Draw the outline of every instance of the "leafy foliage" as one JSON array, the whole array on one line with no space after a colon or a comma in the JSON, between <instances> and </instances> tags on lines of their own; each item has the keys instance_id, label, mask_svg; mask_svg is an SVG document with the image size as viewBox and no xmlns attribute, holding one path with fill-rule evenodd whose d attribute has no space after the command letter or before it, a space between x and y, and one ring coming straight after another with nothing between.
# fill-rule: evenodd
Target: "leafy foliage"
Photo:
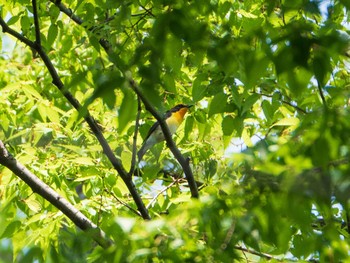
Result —
<instances>
[{"instance_id":1,"label":"leafy foliage","mask_svg":"<svg viewBox=\"0 0 350 263\"><path fill-rule=\"evenodd\" d=\"M350 93L347 55L349 38L346 32L349 10L348 1L127 1L78 1L38 2L41 42L65 86L63 92L68 91L84 106L80 113L73 109L59 90L52 83L52 78L37 53L4 33L0 34L2 42L0 89L0 139L5 142L14 156L103 229L116 243L109 249L100 248L52 205L39 196L4 167L0 167L0 252L5 263L10 258L21 263L36 260L51 262L59 255L66 261L93 262L110 261L135 262L142 261L159 262L168 261L229 262L235 259L259 261L270 259L287 261L312 260L323 262L341 262L348 258L350 225L349 208L349 97ZM126 78L128 74L138 83L147 98L161 113L178 103L195 104L175 138L182 153L189 158L196 180L202 184L199 200L191 200L181 167L163 143L146 154L141 176L132 178L153 220L145 221L135 214L137 208L126 186L103 153L98 141L82 118L87 109L103 128L103 134L127 171L131 167L138 101ZM36 40L32 6L25 1L6 1L0 10L8 25L32 41ZM144 138L153 121L149 113L142 109L140 133Z\"/></svg>"}]
</instances>

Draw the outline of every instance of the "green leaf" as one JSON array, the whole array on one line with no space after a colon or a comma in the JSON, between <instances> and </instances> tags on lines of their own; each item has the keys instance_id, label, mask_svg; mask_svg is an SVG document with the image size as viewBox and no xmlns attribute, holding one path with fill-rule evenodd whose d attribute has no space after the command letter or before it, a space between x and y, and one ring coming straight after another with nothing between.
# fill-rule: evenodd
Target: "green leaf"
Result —
<instances>
[{"instance_id":1,"label":"green leaf","mask_svg":"<svg viewBox=\"0 0 350 263\"><path fill-rule=\"evenodd\" d=\"M58 33L58 29L57 25L53 24L51 24L48 31L47 40L46 44L48 49L48 50L52 49L52 47L57 37Z\"/></svg>"},{"instance_id":2,"label":"green leaf","mask_svg":"<svg viewBox=\"0 0 350 263\"><path fill-rule=\"evenodd\" d=\"M41 117L44 123L45 121L46 123L47 118L46 107L43 102L42 102L38 104L37 107L38 110Z\"/></svg>"},{"instance_id":3,"label":"green leaf","mask_svg":"<svg viewBox=\"0 0 350 263\"><path fill-rule=\"evenodd\" d=\"M271 127L278 126L297 126L300 122L301 121L297 118L295 117L291 117L289 118L284 118L278 121L271 126Z\"/></svg>"},{"instance_id":4,"label":"green leaf","mask_svg":"<svg viewBox=\"0 0 350 263\"><path fill-rule=\"evenodd\" d=\"M244 126L244 119L238 116L233 119L233 126L236 131L237 135L237 137L241 137L242 135L243 130Z\"/></svg>"},{"instance_id":5,"label":"green leaf","mask_svg":"<svg viewBox=\"0 0 350 263\"><path fill-rule=\"evenodd\" d=\"M43 98L39 92L31 85L24 85L23 84L22 89L24 92L33 96L37 99L39 100L43 100ZM29 96L28 94L27 96Z\"/></svg>"},{"instance_id":6,"label":"green leaf","mask_svg":"<svg viewBox=\"0 0 350 263\"><path fill-rule=\"evenodd\" d=\"M165 74L163 78L165 86L164 88L169 92L172 93L176 94L177 90L176 88L175 81L174 77L170 74Z\"/></svg>"},{"instance_id":7,"label":"green leaf","mask_svg":"<svg viewBox=\"0 0 350 263\"><path fill-rule=\"evenodd\" d=\"M184 134L184 138L190 138L190 134L193 132L194 122L194 117L192 116L187 116L185 122Z\"/></svg>"},{"instance_id":8,"label":"green leaf","mask_svg":"<svg viewBox=\"0 0 350 263\"><path fill-rule=\"evenodd\" d=\"M46 112L47 116L51 122L56 123L60 123L60 117L56 109L56 107L47 107L46 105Z\"/></svg>"},{"instance_id":9,"label":"green leaf","mask_svg":"<svg viewBox=\"0 0 350 263\"><path fill-rule=\"evenodd\" d=\"M264 100L261 105L265 116L268 122L270 122L273 118L274 112L272 108L272 106L269 101L265 100Z\"/></svg>"},{"instance_id":10,"label":"green leaf","mask_svg":"<svg viewBox=\"0 0 350 263\"><path fill-rule=\"evenodd\" d=\"M5 227L3 228L5 229L2 234L1 237L1 239L6 238L11 238L15 232L16 232L20 229L21 225L22 225L20 221L16 220L11 222Z\"/></svg>"},{"instance_id":11,"label":"green leaf","mask_svg":"<svg viewBox=\"0 0 350 263\"><path fill-rule=\"evenodd\" d=\"M125 169L129 170L130 168L132 156L132 153L129 151L123 151L121 154L121 160L125 168Z\"/></svg>"},{"instance_id":12,"label":"green leaf","mask_svg":"<svg viewBox=\"0 0 350 263\"><path fill-rule=\"evenodd\" d=\"M244 83L245 83L246 88L250 88L255 86L257 81L263 77L268 67L268 65L270 61L269 60L264 53L260 52L261 53L253 53L249 52L245 60L246 65L245 66L245 71L246 75Z\"/></svg>"},{"instance_id":13,"label":"green leaf","mask_svg":"<svg viewBox=\"0 0 350 263\"><path fill-rule=\"evenodd\" d=\"M49 13L50 17L52 23L55 23L58 18L60 14L60 12L59 8L55 5L51 5L49 9Z\"/></svg>"},{"instance_id":14,"label":"green leaf","mask_svg":"<svg viewBox=\"0 0 350 263\"><path fill-rule=\"evenodd\" d=\"M312 157L313 162L316 167L321 167L325 168L328 166L330 158L331 147L330 146L328 140L322 137L320 137L313 143L312 148L313 153Z\"/></svg>"},{"instance_id":15,"label":"green leaf","mask_svg":"<svg viewBox=\"0 0 350 263\"><path fill-rule=\"evenodd\" d=\"M182 66L182 41L172 35L169 35L164 45L164 61L167 66L176 74L179 74Z\"/></svg>"},{"instance_id":16,"label":"green leaf","mask_svg":"<svg viewBox=\"0 0 350 263\"><path fill-rule=\"evenodd\" d=\"M323 87L326 83L328 78L328 75L330 75L332 68L330 63L330 59L326 52L323 52L320 54L315 55L313 62L313 68L315 75L316 78L319 84L319 85Z\"/></svg>"},{"instance_id":17,"label":"green leaf","mask_svg":"<svg viewBox=\"0 0 350 263\"><path fill-rule=\"evenodd\" d=\"M41 209L42 208L40 203L36 200L32 198L28 198L30 199L25 199L24 201L25 203L28 207L33 213L38 213Z\"/></svg>"},{"instance_id":18,"label":"green leaf","mask_svg":"<svg viewBox=\"0 0 350 263\"><path fill-rule=\"evenodd\" d=\"M129 89L123 89L124 96L119 110L118 111L118 131L121 135L127 127L134 123L136 117L137 107L137 100L133 92Z\"/></svg>"},{"instance_id":19,"label":"green leaf","mask_svg":"<svg viewBox=\"0 0 350 263\"><path fill-rule=\"evenodd\" d=\"M296 97L300 96L307 88L310 82L312 75L309 71L303 68L297 68L293 70L295 71L289 71L287 75L287 81L291 91Z\"/></svg>"},{"instance_id":20,"label":"green leaf","mask_svg":"<svg viewBox=\"0 0 350 263\"><path fill-rule=\"evenodd\" d=\"M251 137L249 133L249 129L247 128L243 128L242 137L242 138L244 142L247 146L248 147L252 147L253 145L253 141L252 143Z\"/></svg>"},{"instance_id":21,"label":"green leaf","mask_svg":"<svg viewBox=\"0 0 350 263\"><path fill-rule=\"evenodd\" d=\"M245 100L243 105L242 114L243 114L250 110L251 108L254 104L260 97L260 95L258 94L253 94L251 95Z\"/></svg>"},{"instance_id":22,"label":"green leaf","mask_svg":"<svg viewBox=\"0 0 350 263\"><path fill-rule=\"evenodd\" d=\"M215 95L210 104L209 109L208 117L210 117L215 114L219 113L223 113L226 107L227 101L227 95L223 93L219 93Z\"/></svg>"},{"instance_id":23,"label":"green leaf","mask_svg":"<svg viewBox=\"0 0 350 263\"><path fill-rule=\"evenodd\" d=\"M198 110L197 109L193 115L197 122L204 124L206 123L207 119L207 115L205 111L201 109Z\"/></svg>"},{"instance_id":24,"label":"green leaf","mask_svg":"<svg viewBox=\"0 0 350 263\"><path fill-rule=\"evenodd\" d=\"M99 74L94 77L96 77L95 81L96 85L96 87L93 94L86 102L82 110L82 114L83 113L85 108L85 111L89 104L90 104L97 98L102 98L103 100L110 109L114 108L116 99L115 91L113 90L117 87L120 87L124 81L124 79L120 76L119 72L114 71L106 74Z\"/></svg>"},{"instance_id":25,"label":"green leaf","mask_svg":"<svg viewBox=\"0 0 350 263\"><path fill-rule=\"evenodd\" d=\"M28 16L22 16L20 21L21 25L21 29L25 32L26 32L30 29L31 25L31 22Z\"/></svg>"},{"instance_id":26,"label":"green leaf","mask_svg":"<svg viewBox=\"0 0 350 263\"><path fill-rule=\"evenodd\" d=\"M222 129L223 133L225 136L229 136L233 133L234 127L234 118L230 115L226 115L228 116L225 116L222 122Z\"/></svg>"},{"instance_id":27,"label":"green leaf","mask_svg":"<svg viewBox=\"0 0 350 263\"><path fill-rule=\"evenodd\" d=\"M208 87L208 85L202 83L205 83L207 79L207 76L204 74L198 74L196 78L193 83L192 90L192 98L194 102L197 102L204 98L206 95Z\"/></svg>"},{"instance_id":28,"label":"green leaf","mask_svg":"<svg viewBox=\"0 0 350 263\"><path fill-rule=\"evenodd\" d=\"M13 15L15 16L11 16L11 18L7 21L7 25L10 26L14 24L19 20L20 16L18 15Z\"/></svg>"},{"instance_id":29,"label":"green leaf","mask_svg":"<svg viewBox=\"0 0 350 263\"><path fill-rule=\"evenodd\" d=\"M73 160L72 161L77 164L80 164L86 166L94 166L95 164L94 159L93 159L89 157L78 157Z\"/></svg>"}]
</instances>

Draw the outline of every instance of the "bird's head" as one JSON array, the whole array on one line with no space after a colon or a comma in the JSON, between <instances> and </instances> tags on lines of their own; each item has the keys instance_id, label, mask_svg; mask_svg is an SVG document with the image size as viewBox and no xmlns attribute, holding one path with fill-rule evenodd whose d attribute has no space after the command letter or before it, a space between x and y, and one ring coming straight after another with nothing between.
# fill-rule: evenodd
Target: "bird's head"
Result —
<instances>
[{"instance_id":1,"label":"bird's head","mask_svg":"<svg viewBox=\"0 0 350 263\"><path fill-rule=\"evenodd\" d=\"M187 109L186 110L193 106L194 105L177 104L179 105L177 105L170 110L172 112L176 112L183 109Z\"/></svg>"},{"instance_id":2,"label":"bird's head","mask_svg":"<svg viewBox=\"0 0 350 263\"><path fill-rule=\"evenodd\" d=\"M185 115L189 108L193 106L194 105L177 104L179 105L177 105L170 110L171 113L177 113L183 117Z\"/></svg>"}]
</instances>

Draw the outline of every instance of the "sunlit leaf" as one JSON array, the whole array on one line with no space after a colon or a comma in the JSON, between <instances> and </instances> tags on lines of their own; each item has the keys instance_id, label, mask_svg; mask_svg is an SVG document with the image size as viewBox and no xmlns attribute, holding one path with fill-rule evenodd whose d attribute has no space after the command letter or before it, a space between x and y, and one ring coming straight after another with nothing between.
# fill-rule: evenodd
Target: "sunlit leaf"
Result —
<instances>
[{"instance_id":1,"label":"sunlit leaf","mask_svg":"<svg viewBox=\"0 0 350 263\"><path fill-rule=\"evenodd\" d=\"M12 222L5 227L4 226L4 231L2 233L1 238L9 238L13 236L13 234L19 230L21 226L21 222L19 221L12 221Z\"/></svg>"},{"instance_id":2,"label":"sunlit leaf","mask_svg":"<svg viewBox=\"0 0 350 263\"><path fill-rule=\"evenodd\" d=\"M121 133L129 126L127 125L131 125L136 118L137 105L137 101L134 94L133 94L131 90L127 89L125 89L124 91L123 89L124 96L120 108L118 112L119 113L118 120L118 132Z\"/></svg>"},{"instance_id":3,"label":"sunlit leaf","mask_svg":"<svg viewBox=\"0 0 350 263\"><path fill-rule=\"evenodd\" d=\"M49 28L47 37L47 41L46 45L49 47L53 47L52 46L56 39L58 34L58 28L55 24L51 24L50 28Z\"/></svg>"},{"instance_id":4,"label":"sunlit leaf","mask_svg":"<svg viewBox=\"0 0 350 263\"><path fill-rule=\"evenodd\" d=\"M298 125L300 121L299 119L294 117L289 117L291 118L284 118L278 121L272 125L272 127L277 126L296 126Z\"/></svg>"}]
</instances>

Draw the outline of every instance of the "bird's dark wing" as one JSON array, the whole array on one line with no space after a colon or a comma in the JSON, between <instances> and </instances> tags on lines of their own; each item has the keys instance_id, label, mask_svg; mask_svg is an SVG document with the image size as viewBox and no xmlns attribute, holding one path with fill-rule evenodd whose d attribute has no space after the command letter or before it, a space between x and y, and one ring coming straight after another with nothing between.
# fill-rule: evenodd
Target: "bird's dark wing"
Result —
<instances>
[{"instance_id":1,"label":"bird's dark wing","mask_svg":"<svg viewBox=\"0 0 350 263\"><path fill-rule=\"evenodd\" d=\"M150 136L159 126L158 120L157 122L156 122L153 124L148 132L147 136L145 137L144 142L146 142L146 141Z\"/></svg>"}]
</instances>

